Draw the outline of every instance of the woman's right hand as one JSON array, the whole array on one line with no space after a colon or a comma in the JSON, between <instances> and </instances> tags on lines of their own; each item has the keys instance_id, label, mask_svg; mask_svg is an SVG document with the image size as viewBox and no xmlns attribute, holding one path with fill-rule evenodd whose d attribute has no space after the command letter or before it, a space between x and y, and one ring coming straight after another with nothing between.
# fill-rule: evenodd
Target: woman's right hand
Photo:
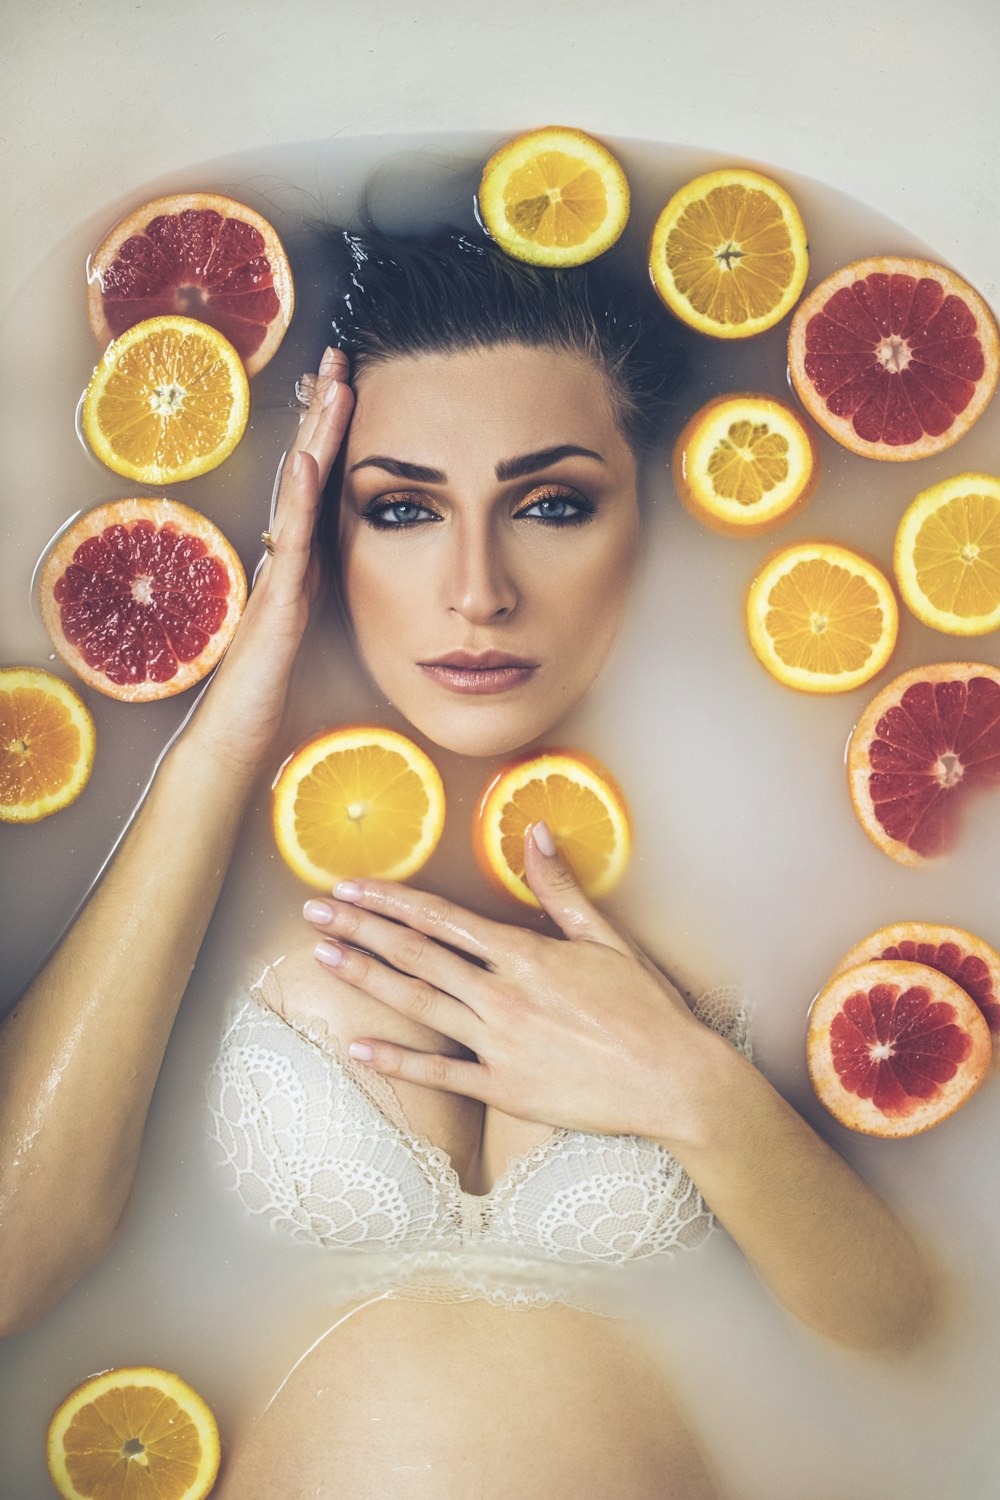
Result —
<instances>
[{"instance_id":1,"label":"woman's right hand","mask_svg":"<svg viewBox=\"0 0 1000 1500\"><path fill-rule=\"evenodd\" d=\"M306 627L320 572L314 545L317 519L323 490L345 434L354 405L346 354L328 348L321 361L310 404L284 462L271 536L276 550L264 560L234 639L199 708L190 732L207 752L235 772L255 776L265 761L281 723L292 665Z\"/></svg>"}]
</instances>

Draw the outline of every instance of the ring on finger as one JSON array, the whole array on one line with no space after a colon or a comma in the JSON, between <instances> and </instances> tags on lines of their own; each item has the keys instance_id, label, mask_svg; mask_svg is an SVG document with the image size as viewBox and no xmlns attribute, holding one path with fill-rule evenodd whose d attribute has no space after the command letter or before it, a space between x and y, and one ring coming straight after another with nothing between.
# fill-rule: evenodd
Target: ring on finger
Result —
<instances>
[{"instance_id":1,"label":"ring on finger","mask_svg":"<svg viewBox=\"0 0 1000 1500\"><path fill-rule=\"evenodd\" d=\"M277 549L275 540L269 530L266 530L261 533L261 541L265 549L269 556L274 556Z\"/></svg>"}]
</instances>

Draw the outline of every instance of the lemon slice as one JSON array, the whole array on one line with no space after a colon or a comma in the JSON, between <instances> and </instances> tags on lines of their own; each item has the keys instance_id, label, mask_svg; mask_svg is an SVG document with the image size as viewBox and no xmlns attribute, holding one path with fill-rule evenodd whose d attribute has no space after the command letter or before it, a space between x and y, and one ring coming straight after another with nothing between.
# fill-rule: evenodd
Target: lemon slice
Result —
<instances>
[{"instance_id":1,"label":"lemon slice","mask_svg":"<svg viewBox=\"0 0 1000 1500\"><path fill-rule=\"evenodd\" d=\"M681 433L674 450L674 477L679 496L692 514L710 528L733 536L762 533L790 518L802 508L814 490L818 475L817 447L805 426L791 408L769 396L732 395L716 398L697 411Z\"/></svg>"}]
</instances>

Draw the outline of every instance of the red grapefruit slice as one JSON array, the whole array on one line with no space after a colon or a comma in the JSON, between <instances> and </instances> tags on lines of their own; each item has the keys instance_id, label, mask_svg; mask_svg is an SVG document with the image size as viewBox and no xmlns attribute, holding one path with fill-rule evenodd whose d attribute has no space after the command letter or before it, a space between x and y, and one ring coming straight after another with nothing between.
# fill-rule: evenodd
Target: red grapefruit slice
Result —
<instances>
[{"instance_id":1,"label":"red grapefruit slice","mask_svg":"<svg viewBox=\"0 0 1000 1500\"><path fill-rule=\"evenodd\" d=\"M162 197L141 206L115 226L93 255L88 268L88 313L93 330L102 347L137 323L165 314L180 314L214 326L238 351L250 376L260 370L275 353L291 320L294 298L291 272L283 246L271 225L255 211L227 197L203 192Z\"/></svg>"},{"instance_id":2,"label":"red grapefruit slice","mask_svg":"<svg viewBox=\"0 0 1000 1500\"><path fill-rule=\"evenodd\" d=\"M175 695L199 681L217 664L235 632L248 594L241 560L223 534L201 514L180 503L164 499L124 499L99 507L81 516L58 539L42 567L39 588L43 621L59 654L80 678L102 693L122 701L143 702Z\"/></svg>"},{"instance_id":3,"label":"red grapefruit slice","mask_svg":"<svg viewBox=\"0 0 1000 1500\"><path fill-rule=\"evenodd\" d=\"M836 440L855 453L884 460L907 460L925 457L953 445L979 416L994 392L1000 370L1000 340L991 311L975 291L951 271L923 260L877 257L853 263L824 280L796 309L789 331L789 370L795 390L812 417Z\"/></svg>"},{"instance_id":4,"label":"red grapefruit slice","mask_svg":"<svg viewBox=\"0 0 1000 1500\"><path fill-rule=\"evenodd\" d=\"M960 985L933 967L901 961L881 960L846 970L830 980L810 1008L807 1042L807 1064L811 1083L820 1101L841 1123L858 1132L890 1138L910 1137L937 1125L963 1105L983 1080L991 1058L992 1046L988 1025L977 1005Z\"/></svg>"},{"instance_id":5,"label":"red grapefruit slice","mask_svg":"<svg viewBox=\"0 0 1000 1500\"><path fill-rule=\"evenodd\" d=\"M847 764L852 803L862 826L878 847L902 864L919 867L950 849L957 831L958 809L968 790L1000 784L1000 670L983 663L943 663L917 668L899 676L871 700L857 724L848 743Z\"/></svg>"}]
</instances>

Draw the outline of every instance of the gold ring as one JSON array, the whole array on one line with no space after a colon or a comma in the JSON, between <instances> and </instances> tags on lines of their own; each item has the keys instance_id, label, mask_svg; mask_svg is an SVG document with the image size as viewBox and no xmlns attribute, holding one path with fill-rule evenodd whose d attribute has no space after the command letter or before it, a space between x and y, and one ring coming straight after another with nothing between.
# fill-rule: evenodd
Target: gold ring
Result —
<instances>
[{"instance_id":1,"label":"gold ring","mask_svg":"<svg viewBox=\"0 0 1000 1500\"><path fill-rule=\"evenodd\" d=\"M274 556L276 552L276 544L270 532L266 530L261 533L261 541L266 551L270 556Z\"/></svg>"}]
</instances>

